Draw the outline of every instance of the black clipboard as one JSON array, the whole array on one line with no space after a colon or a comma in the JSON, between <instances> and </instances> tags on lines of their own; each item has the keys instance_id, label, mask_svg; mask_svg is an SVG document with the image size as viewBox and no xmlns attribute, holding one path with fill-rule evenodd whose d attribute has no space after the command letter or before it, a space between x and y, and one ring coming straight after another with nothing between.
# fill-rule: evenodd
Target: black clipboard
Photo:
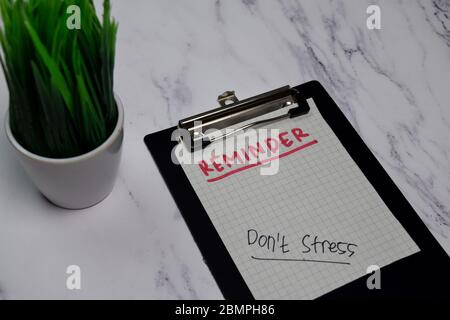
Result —
<instances>
[{"instance_id":1,"label":"black clipboard","mask_svg":"<svg viewBox=\"0 0 450 320\"><path fill-rule=\"evenodd\" d=\"M403 298L450 299L450 258L438 243L409 203L385 171L321 84L315 80L292 88L302 93L304 99L313 98L320 113L349 154L391 211L420 249L419 252L381 268L381 289L368 290L366 282L368 275L351 282L320 297L319 299L340 299L344 298L369 299ZM146 136L144 140L192 234L225 299L255 299L242 277L180 165L175 165L171 159L171 152L177 142L171 140L172 134L176 127L172 127Z\"/></svg>"}]
</instances>

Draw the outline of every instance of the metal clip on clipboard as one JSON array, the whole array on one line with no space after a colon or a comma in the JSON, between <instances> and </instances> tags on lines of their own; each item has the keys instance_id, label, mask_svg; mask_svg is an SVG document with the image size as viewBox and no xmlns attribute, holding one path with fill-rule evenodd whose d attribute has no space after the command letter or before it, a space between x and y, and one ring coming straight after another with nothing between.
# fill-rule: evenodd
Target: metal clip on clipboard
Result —
<instances>
[{"instance_id":1,"label":"metal clip on clipboard","mask_svg":"<svg viewBox=\"0 0 450 320\"><path fill-rule=\"evenodd\" d=\"M178 124L178 128L188 130L189 141L183 141L183 137L180 137L187 147L193 151L204 148L213 142L218 140L245 130L249 128L258 126L289 118L300 116L308 113L310 109L306 100L299 91L289 86L285 86L259 95L242 100L237 99L234 91L228 91L218 97L218 101L221 107L193 116L180 120ZM249 123L235 129L219 136L209 137L205 132L209 129L222 130L232 125L246 121L251 119L296 104L297 105L287 110L286 114Z\"/></svg>"}]
</instances>

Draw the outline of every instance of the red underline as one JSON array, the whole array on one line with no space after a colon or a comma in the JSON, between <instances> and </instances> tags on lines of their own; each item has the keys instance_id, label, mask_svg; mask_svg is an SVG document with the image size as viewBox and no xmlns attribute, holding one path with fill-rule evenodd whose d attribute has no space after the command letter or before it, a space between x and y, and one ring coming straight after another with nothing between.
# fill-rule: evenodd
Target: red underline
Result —
<instances>
[{"instance_id":1,"label":"red underline","mask_svg":"<svg viewBox=\"0 0 450 320\"><path fill-rule=\"evenodd\" d=\"M307 143L285 152L279 155L275 156L271 158L256 162L256 163L235 169L224 174L207 180L207 182L214 182L222 179L234 174L251 168L256 167L274 160L282 158L301 150L311 146L319 142L316 140L314 140Z\"/></svg>"}]
</instances>

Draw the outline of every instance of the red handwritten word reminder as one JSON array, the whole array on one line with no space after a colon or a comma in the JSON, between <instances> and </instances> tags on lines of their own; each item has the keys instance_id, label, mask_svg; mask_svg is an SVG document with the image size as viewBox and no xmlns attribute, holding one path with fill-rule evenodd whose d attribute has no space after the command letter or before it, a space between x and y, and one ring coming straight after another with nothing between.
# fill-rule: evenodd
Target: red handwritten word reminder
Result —
<instances>
[{"instance_id":1,"label":"red handwritten word reminder","mask_svg":"<svg viewBox=\"0 0 450 320\"><path fill-rule=\"evenodd\" d=\"M301 128L293 128L290 130L281 132L275 136L264 138L252 144L248 144L243 147L218 155L214 154L207 160L202 160L198 162L198 168L207 179L208 182L214 182L225 178L235 174L287 156L312 146L319 142L315 139L311 138L309 133L304 132Z\"/></svg>"}]
</instances>

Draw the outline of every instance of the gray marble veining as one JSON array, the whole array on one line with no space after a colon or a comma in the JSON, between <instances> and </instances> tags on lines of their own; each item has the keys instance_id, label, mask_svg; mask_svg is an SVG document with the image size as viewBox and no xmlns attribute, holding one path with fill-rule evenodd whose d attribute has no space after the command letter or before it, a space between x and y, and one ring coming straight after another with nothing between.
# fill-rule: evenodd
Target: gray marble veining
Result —
<instances>
[{"instance_id":1,"label":"gray marble veining","mask_svg":"<svg viewBox=\"0 0 450 320\"><path fill-rule=\"evenodd\" d=\"M312 1L217 0L183 1L114 0L112 12L120 23L116 65L116 91L123 101L126 112L126 131L123 160L118 181L111 196L99 205L78 213L68 212L50 205L34 189L12 155L4 135L0 135L0 298L56 298L65 299L120 298L189 299L222 297L142 140L146 134L176 124L177 119L215 107L215 97L226 90L235 89L239 97L246 97L287 84L293 85L315 79L323 84L440 243L450 254L450 0L403 0L392 1L330 0ZM66 290L66 266L78 264L82 270L82 291ZM366 25L366 7L375 3L381 7L381 30L367 30ZM0 123L7 108L8 95L3 76L0 85Z\"/></svg>"},{"instance_id":2,"label":"gray marble veining","mask_svg":"<svg viewBox=\"0 0 450 320\"><path fill-rule=\"evenodd\" d=\"M0 287L0 300L2 300L6 299L6 296L5 298L4 293L2 289Z\"/></svg>"}]
</instances>

